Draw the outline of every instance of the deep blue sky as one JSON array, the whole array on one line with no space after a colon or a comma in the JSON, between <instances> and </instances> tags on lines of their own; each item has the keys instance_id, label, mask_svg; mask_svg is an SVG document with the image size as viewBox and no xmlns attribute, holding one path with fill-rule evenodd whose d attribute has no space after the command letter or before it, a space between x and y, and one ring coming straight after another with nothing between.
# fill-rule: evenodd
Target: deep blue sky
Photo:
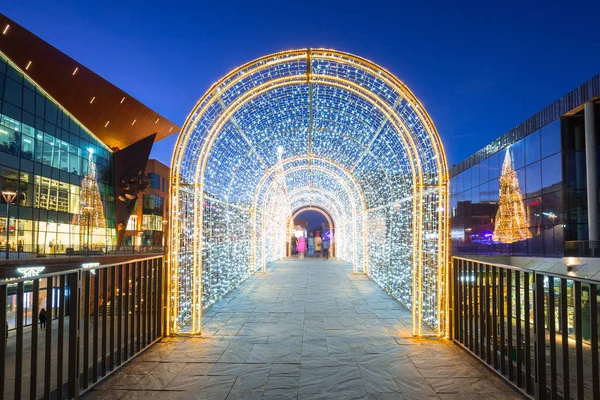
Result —
<instances>
[{"instance_id":1,"label":"deep blue sky","mask_svg":"<svg viewBox=\"0 0 600 400\"><path fill-rule=\"evenodd\" d=\"M273 2L230 1L182 2L173 1L117 2L16 0L3 2L0 11L178 124L182 124L191 108L212 83L237 66L260 56L285 49L309 47L329 47L363 56L389 69L409 86L428 110L440 133L451 165L463 159L600 71L600 36L597 29L600 1L588 0L573 2L559 0L541 1L456 1L378 2L373 0L328 2L277 1ZM156 144L153 156L169 165L175 136Z\"/></svg>"},{"instance_id":2,"label":"deep blue sky","mask_svg":"<svg viewBox=\"0 0 600 400\"><path fill-rule=\"evenodd\" d=\"M324 215L318 211L311 210L307 210L300 213L296 218L298 220L306 220L308 224L307 227L307 232L309 232L317 230L321 230L322 223L326 221Z\"/></svg>"}]
</instances>

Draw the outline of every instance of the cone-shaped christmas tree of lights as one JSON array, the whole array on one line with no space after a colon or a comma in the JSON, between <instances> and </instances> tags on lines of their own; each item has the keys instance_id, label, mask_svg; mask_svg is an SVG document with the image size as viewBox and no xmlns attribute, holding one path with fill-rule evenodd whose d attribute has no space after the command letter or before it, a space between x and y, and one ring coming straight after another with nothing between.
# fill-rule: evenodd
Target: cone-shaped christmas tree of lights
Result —
<instances>
[{"instance_id":1,"label":"cone-shaped christmas tree of lights","mask_svg":"<svg viewBox=\"0 0 600 400\"><path fill-rule=\"evenodd\" d=\"M93 228L104 228L106 224L102 203L96 178L96 166L93 160L93 151L90 150L88 160L88 167L87 172L82 181L79 204L79 213L74 215L72 224L80 226L80 236L84 237L87 236L87 243L90 244L90 236L93 232ZM85 243L82 239L81 244Z\"/></svg>"},{"instance_id":2,"label":"cone-shaped christmas tree of lights","mask_svg":"<svg viewBox=\"0 0 600 400\"><path fill-rule=\"evenodd\" d=\"M509 148L506 153L502 168L502 172L499 181L499 206L496 214L495 227L492 240L504 243L512 243L524 240L533 237L528 229L525 210L523 203L516 172L513 167L512 159Z\"/></svg>"}]
</instances>

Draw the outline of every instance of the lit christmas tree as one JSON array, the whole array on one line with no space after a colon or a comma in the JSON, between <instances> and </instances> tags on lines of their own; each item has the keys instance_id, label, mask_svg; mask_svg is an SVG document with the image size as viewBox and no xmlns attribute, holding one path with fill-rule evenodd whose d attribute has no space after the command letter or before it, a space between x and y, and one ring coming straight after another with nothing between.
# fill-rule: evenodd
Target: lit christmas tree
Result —
<instances>
[{"instance_id":1,"label":"lit christmas tree","mask_svg":"<svg viewBox=\"0 0 600 400\"><path fill-rule=\"evenodd\" d=\"M102 228L106 227L106 223L102 203L96 178L96 166L93 160L93 152L90 148L88 160L88 167L87 172L82 181L79 204L79 213L74 215L72 223L80 226L80 237L87 236L87 244L90 245L90 236L93 232L93 228ZM79 243L83 243L82 239Z\"/></svg>"},{"instance_id":2,"label":"lit christmas tree","mask_svg":"<svg viewBox=\"0 0 600 400\"><path fill-rule=\"evenodd\" d=\"M493 235L493 241L505 243L512 243L524 240L533 237L528 229L525 210L522 200L522 195L520 190L516 172L513 167L512 158L508 147L502 167L502 172L499 181L499 205L495 221L495 229Z\"/></svg>"}]
</instances>

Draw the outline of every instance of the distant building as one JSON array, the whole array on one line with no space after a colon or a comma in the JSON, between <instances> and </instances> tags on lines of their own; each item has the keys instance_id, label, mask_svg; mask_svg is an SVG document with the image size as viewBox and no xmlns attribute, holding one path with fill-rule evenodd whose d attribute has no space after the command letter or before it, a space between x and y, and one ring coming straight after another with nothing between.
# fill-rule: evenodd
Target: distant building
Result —
<instances>
[{"instance_id":1,"label":"distant building","mask_svg":"<svg viewBox=\"0 0 600 400\"><path fill-rule=\"evenodd\" d=\"M129 246L133 245L138 246L164 246L167 235L168 219L169 183L170 168L156 160L150 159L147 164L146 171L149 181L149 187L138 195L137 201L133 211L128 221L124 237L123 236L122 245Z\"/></svg>"}]
</instances>

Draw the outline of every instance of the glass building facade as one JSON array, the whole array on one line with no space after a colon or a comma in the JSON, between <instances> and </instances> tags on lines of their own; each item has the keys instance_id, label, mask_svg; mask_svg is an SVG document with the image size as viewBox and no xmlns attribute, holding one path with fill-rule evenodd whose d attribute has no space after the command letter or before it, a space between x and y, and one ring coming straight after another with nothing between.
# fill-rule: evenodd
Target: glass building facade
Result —
<instances>
[{"instance_id":1,"label":"glass building facade","mask_svg":"<svg viewBox=\"0 0 600 400\"><path fill-rule=\"evenodd\" d=\"M584 103L597 100L600 93L598 75L463 161L451 168L450 203L451 243L453 255L464 255L469 254L562 257L568 248L588 240L588 207L587 200ZM600 122L595 123L596 158L600 160ZM600 104L594 106L594 120L600 121ZM597 162L595 175L600 178L600 169Z\"/></svg>"},{"instance_id":2,"label":"glass building facade","mask_svg":"<svg viewBox=\"0 0 600 400\"><path fill-rule=\"evenodd\" d=\"M0 207L0 250L5 251L7 244L11 252L25 252L43 254L64 254L71 248L77 250L86 242L94 248L100 249L116 244L113 172L113 154L108 148L8 60L0 54L0 190L17 191L18 195L10 210L7 241L7 210L3 198ZM106 221L105 226L92 228L90 233L82 232L74 217L80 214L80 198L82 181L89 170L87 163L91 152L96 168L96 179Z\"/></svg>"},{"instance_id":3,"label":"glass building facade","mask_svg":"<svg viewBox=\"0 0 600 400\"><path fill-rule=\"evenodd\" d=\"M467 253L499 253L515 255L543 255L558 256L562 254L564 238L563 225L563 198L561 136L560 121L557 120L533 132L524 138L496 151L472 167L461 172L451 179L451 237L454 254ZM500 180L507 151L510 153L513 168L516 173L517 182L523 209L521 225L529 233L526 238L509 243L494 239L494 234L498 226L497 217L501 193ZM518 200L510 199L512 203Z\"/></svg>"}]
</instances>

